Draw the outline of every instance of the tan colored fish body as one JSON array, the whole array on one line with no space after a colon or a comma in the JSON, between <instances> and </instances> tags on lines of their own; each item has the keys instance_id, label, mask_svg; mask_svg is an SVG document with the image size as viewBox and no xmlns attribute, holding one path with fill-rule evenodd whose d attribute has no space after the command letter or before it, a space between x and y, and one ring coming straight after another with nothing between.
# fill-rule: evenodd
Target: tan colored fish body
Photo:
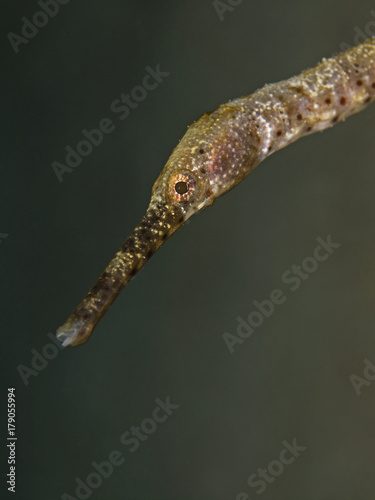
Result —
<instances>
[{"instance_id":1,"label":"tan colored fish body","mask_svg":"<svg viewBox=\"0 0 375 500\"><path fill-rule=\"evenodd\" d=\"M330 59L324 60L314 68L305 71L299 75L279 83L267 85L251 95L234 100L203 116L189 127L186 133L174 150L153 187L149 206L141 222L131 233L87 295L57 332L57 337L66 345L75 346L86 342L95 326L119 293L134 275L155 252L191 215L212 204L215 199L234 187L266 157L303 136L326 129L367 107L375 98L375 37Z\"/></svg>"}]
</instances>

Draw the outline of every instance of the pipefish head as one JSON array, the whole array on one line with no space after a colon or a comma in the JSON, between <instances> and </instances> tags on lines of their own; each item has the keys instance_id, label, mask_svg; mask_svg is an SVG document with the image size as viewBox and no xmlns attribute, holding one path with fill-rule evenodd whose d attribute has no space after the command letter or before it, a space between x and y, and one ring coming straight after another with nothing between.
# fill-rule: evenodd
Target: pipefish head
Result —
<instances>
[{"instance_id":1,"label":"pipefish head","mask_svg":"<svg viewBox=\"0 0 375 500\"><path fill-rule=\"evenodd\" d=\"M151 200L149 209L153 209L161 204L181 211L185 220L198 211L212 204L215 199L231 188L241 175L236 167L240 163L249 162L254 154L251 146L243 144L243 140L237 130L243 128L243 124L238 122L240 108L233 103L220 107L214 112L205 113L189 127L186 133L172 153L167 163L153 186ZM246 150L250 149L250 153Z\"/></svg>"},{"instance_id":2,"label":"pipefish head","mask_svg":"<svg viewBox=\"0 0 375 500\"><path fill-rule=\"evenodd\" d=\"M204 166L205 161L203 151L199 146L180 143L172 154L153 187L149 206L143 218L130 234L87 295L69 317L65 323L57 330L57 338L66 346L74 346L85 343L90 336L95 326L124 287L158 249L189 217L214 201L214 195L210 186L210 181Z\"/></svg>"},{"instance_id":3,"label":"pipefish head","mask_svg":"<svg viewBox=\"0 0 375 500\"><path fill-rule=\"evenodd\" d=\"M203 208L213 203L214 199L214 195L211 188L209 175L205 167L204 159L200 157L204 150L198 146L195 146L190 149L185 146L183 155L176 149L172 154L166 165L153 186L150 203L148 211L158 210L162 209L168 211L177 211L183 218L185 222L189 217Z\"/></svg>"}]
</instances>

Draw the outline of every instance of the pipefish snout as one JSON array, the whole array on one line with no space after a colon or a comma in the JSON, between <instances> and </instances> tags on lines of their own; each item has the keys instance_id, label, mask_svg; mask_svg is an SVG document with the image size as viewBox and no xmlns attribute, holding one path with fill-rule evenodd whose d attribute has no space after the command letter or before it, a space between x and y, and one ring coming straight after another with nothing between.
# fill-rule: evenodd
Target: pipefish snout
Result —
<instances>
[{"instance_id":1,"label":"pipefish snout","mask_svg":"<svg viewBox=\"0 0 375 500\"><path fill-rule=\"evenodd\" d=\"M285 81L268 85L248 96L233 100L204 115L189 127L186 133L172 153L152 189L150 204L144 216L115 255L90 291L57 332L57 338L66 346L75 346L86 342L95 326L124 287L137 272L166 240L193 214L212 204L214 200L234 187L266 157L303 136L324 130L367 107L375 98L375 36L362 44L323 61L315 67Z\"/></svg>"}]
</instances>

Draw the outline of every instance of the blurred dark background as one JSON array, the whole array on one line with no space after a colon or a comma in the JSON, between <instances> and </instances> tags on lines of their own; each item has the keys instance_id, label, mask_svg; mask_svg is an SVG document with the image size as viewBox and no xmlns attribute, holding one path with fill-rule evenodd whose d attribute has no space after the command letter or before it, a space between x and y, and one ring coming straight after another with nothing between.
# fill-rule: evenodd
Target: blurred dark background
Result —
<instances>
[{"instance_id":1,"label":"blurred dark background","mask_svg":"<svg viewBox=\"0 0 375 500\"><path fill-rule=\"evenodd\" d=\"M350 375L364 376L364 358L375 364L374 167L374 106L326 132L306 138L270 157L238 186L184 226L157 253L115 302L85 346L58 351L47 347L52 358L23 380L19 371L32 369L33 357L51 343L50 337L83 297L147 207L152 184L187 126L204 112L266 84L287 78L339 51L342 43L352 45L359 30L375 33L375 13L372 1L318 0L314 2L263 0L245 0L218 17L219 3L210 1L161 1L95 0L66 3L29 42L20 44L16 55L7 34L21 34L23 16L30 20L41 9L37 2L3 2L1 20L1 102L0 259L2 300L1 353L1 420L5 424L7 387L17 388L17 493L9 498L39 500L64 498L185 500L311 499L374 498L375 381L367 381L356 393ZM235 334L239 315L244 318L254 309L251 301L267 299L274 288L281 288L288 299L231 355L222 337L224 332ZM95 129L103 118L111 118L116 128L60 184L50 164L65 161L65 146L77 147L84 129ZM281 280L282 274L314 253L317 238L329 236L342 245L293 293ZM170 74L123 122L111 109L111 102L141 83L147 68L158 66ZM119 437L151 416L158 398L166 400L180 406L132 454ZM286 442L295 440L306 450L272 480L261 494L247 483L248 477L277 460ZM76 477L83 481L116 449L125 460L92 492L76 492ZM0 498L8 498L4 463ZM2 431L2 460L6 458L6 427Z\"/></svg>"}]
</instances>

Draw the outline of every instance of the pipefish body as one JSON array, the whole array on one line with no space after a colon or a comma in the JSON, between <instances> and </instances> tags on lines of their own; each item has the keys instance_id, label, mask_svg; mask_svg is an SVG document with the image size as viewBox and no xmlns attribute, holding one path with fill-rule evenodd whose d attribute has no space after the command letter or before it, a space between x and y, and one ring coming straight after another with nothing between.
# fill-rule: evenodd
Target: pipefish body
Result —
<instances>
[{"instance_id":1,"label":"pipefish body","mask_svg":"<svg viewBox=\"0 0 375 500\"><path fill-rule=\"evenodd\" d=\"M123 288L164 242L193 214L212 204L214 200L234 187L266 157L302 137L328 128L367 107L375 98L375 36L361 44L329 59L325 59L315 67L285 81L267 85L250 95L230 101L212 112L206 113L190 126L171 155L152 188L150 203L144 216L125 241L92 288L67 320L57 331L57 337L64 346L76 346L86 342L96 325Z\"/></svg>"}]
</instances>

